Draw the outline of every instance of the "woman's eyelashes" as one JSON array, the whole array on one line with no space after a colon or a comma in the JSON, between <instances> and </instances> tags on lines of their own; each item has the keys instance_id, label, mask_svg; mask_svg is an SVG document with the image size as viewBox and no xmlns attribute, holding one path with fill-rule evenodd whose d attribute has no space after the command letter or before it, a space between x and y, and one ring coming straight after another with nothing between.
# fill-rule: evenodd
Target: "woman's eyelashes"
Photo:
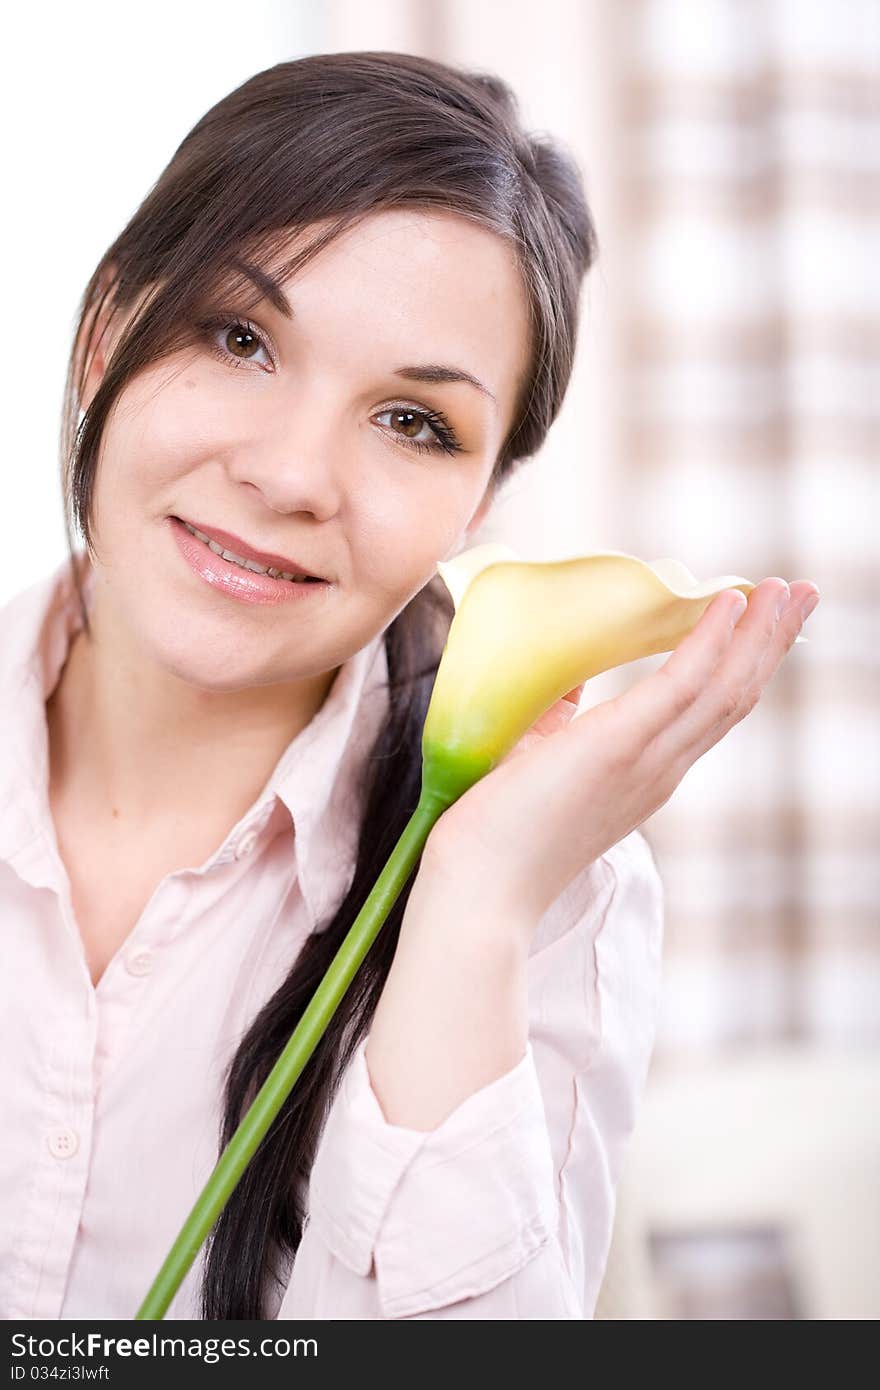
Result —
<instances>
[{"instance_id":1,"label":"woman's eyelashes","mask_svg":"<svg viewBox=\"0 0 880 1390\"><path fill-rule=\"evenodd\" d=\"M266 352L269 358L269 367L277 366L277 356L266 335L247 319L239 318L231 320L226 316L218 315L203 321L200 325L215 356L237 368L244 366L252 360L251 350L255 348ZM237 356L239 349L247 355L243 357ZM235 343L235 350L230 350L229 343ZM218 336L223 343L223 347L218 346ZM267 369L258 365L262 371Z\"/></svg>"},{"instance_id":2,"label":"woman's eyelashes","mask_svg":"<svg viewBox=\"0 0 880 1390\"><path fill-rule=\"evenodd\" d=\"M463 447L447 417L440 411L404 403L387 406L374 417L391 416L396 423L383 428L404 446L419 451L440 451L451 455L461 451ZM238 317L230 319L228 315L220 315L202 321L200 326L214 355L237 369L254 360L256 352L264 351L269 359L269 369L277 366L277 355L267 335L248 319ZM266 366L256 363L258 370L266 371ZM411 432L415 426L415 433L401 433L401 429ZM424 436L425 427L429 430L429 437Z\"/></svg>"},{"instance_id":3,"label":"woman's eyelashes","mask_svg":"<svg viewBox=\"0 0 880 1390\"><path fill-rule=\"evenodd\" d=\"M376 416L377 420L382 415L394 417L404 422L404 428L411 428L413 424L418 424L417 435L401 435L395 427L389 427L394 436L404 445L421 451L428 450L440 450L449 454L453 454L460 451L462 447L447 417L437 411L414 407L407 405L388 406ZM424 439L419 437L426 424L434 438Z\"/></svg>"}]
</instances>

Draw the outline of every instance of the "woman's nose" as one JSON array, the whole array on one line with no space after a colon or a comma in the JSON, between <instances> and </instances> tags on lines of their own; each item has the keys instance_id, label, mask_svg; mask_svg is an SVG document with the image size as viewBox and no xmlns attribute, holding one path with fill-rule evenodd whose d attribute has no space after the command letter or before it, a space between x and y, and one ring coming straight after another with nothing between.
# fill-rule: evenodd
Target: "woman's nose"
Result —
<instances>
[{"instance_id":1,"label":"woman's nose","mask_svg":"<svg viewBox=\"0 0 880 1390\"><path fill-rule=\"evenodd\" d=\"M269 435L254 436L241 444L228 468L232 480L256 487L268 507L279 512L310 511L317 518L325 520L335 514L340 505L340 472L333 445L326 432L302 430L288 426Z\"/></svg>"}]
</instances>

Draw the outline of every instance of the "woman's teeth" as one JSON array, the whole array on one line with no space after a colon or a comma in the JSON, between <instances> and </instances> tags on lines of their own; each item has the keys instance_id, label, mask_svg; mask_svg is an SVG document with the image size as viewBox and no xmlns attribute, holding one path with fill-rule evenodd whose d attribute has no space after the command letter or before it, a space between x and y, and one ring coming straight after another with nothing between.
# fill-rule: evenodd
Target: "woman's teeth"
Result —
<instances>
[{"instance_id":1,"label":"woman's teeth","mask_svg":"<svg viewBox=\"0 0 880 1390\"><path fill-rule=\"evenodd\" d=\"M183 521L182 523L189 532L206 544L215 553L227 560L248 570L295 583L320 582L312 577L296 576L273 567L266 567L254 561L240 557L224 549L205 534Z\"/></svg>"}]
</instances>

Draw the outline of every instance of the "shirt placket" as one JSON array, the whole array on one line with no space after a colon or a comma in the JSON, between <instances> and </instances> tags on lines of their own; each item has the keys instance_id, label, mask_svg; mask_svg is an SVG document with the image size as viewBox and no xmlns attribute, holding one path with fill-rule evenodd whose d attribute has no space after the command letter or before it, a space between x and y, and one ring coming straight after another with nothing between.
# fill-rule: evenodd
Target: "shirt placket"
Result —
<instances>
[{"instance_id":1,"label":"shirt placket","mask_svg":"<svg viewBox=\"0 0 880 1390\"><path fill-rule=\"evenodd\" d=\"M84 1202L92 1146L95 1103L93 1072L96 1018L86 999L81 996L81 1009L56 1018L47 1047L43 1081L43 1104L32 1150L31 1180L25 1214L12 1263L10 1318L55 1320L59 1315Z\"/></svg>"},{"instance_id":2,"label":"shirt placket","mask_svg":"<svg viewBox=\"0 0 880 1390\"><path fill-rule=\"evenodd\" d=\"M192 906L194 887L192 874L185 869L168 874L158 885L123 948L110 962L96 992L98 1004L98 1034L96 1056L96 1085L100 1087L108 1068L120 1054L125 1046L154 972L161 968L163 956L171 949ZM235 828L203 867L204 872L213 872L231 864L235 873L245 873L259 842L262 831L272 812L272 803L268 802L252 812Z\"/></svg>"},{"instance_id":3,"label":"shirt placket","mask_svg":"<svg viewBox=\"0 0 880 1390\"><path fill-rule=\"evenodd\" d=\"M98 1098L107 1073L124 1050L136 1020L142 1015L152 977L182 926L191 892L186 871L169 874L158 884L124 947L109 962L96 988L91 985L83 956L76 972L73 957L67 957L76 980L46 1012L53 1021L46 1042L40 1118L32 1152L31 1180L10 1274L11 1318L57 1320L62 1314L65 1291L74 1254L91 1164L94 1122ZM263 807L231 832L205 869L234 864L245 873L272 807ZM79 938L70 895L50 870L40 880L56 892L60 921Z\"/></svg>"}]
</instances>

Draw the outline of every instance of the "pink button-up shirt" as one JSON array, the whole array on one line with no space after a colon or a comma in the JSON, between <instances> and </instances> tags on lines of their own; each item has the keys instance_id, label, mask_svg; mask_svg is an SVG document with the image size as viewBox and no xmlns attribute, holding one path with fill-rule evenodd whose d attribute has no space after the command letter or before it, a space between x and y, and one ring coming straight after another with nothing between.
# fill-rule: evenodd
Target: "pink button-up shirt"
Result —
<instances>
[{"instance_id":1,"label":"pink button-up shirt","mask_svg":"<svg viewBox=\"0 0 880 1390\"><path fill-rule=\"evenodd\" d=\"M357 774L387 710L387 669L381 633L342 666L321 709L283 753L260 796L206 861L164 877L95 988L90 977L48 803L48 750L45 701L55 687L80 616L66 561L0 609L0 917L4 965L0 987L0 1313L6 1319L132 1319L218 1156L221 1074L247 1027L284 978L308 935L325 925L350 885L358 833ZM304 1236L270 1317L333 1319L547 1319L592 1317L611 1238L616 1182L650 1062L659 1011L663 889L646 839L634 831L575 878L537 925L529 961L529 1038L525 1055L509 1072L467 1097L431 1132L388 1124L371 1085L362 1040L330 1105L308 1184ZM167 1311L170 1319L197 1319L203 1249Z\"/></svg>"}]
</instances>

